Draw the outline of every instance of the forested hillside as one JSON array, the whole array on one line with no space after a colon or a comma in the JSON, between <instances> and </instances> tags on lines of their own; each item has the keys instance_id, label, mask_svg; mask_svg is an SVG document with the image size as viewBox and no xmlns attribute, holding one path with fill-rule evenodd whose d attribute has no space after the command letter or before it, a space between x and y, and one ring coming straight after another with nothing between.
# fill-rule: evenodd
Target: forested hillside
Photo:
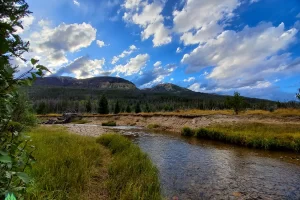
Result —
<instances>
[{"instance_id":1,"label":"forested hillside","mask_svg":"<svg viewBox=\"0 0 300 200\"><path fill-rule=\"evenodd\" d=\"M48 77L37 80L33 87L25 89L33 103L33 107L38 114L70 112L88 112L97 113L99 101L103 94L108 100L109 112L113 114L116 103L118 102L120 108L120 112L136 112L137 105L142 112L172 111L182 109L206 109L210 110L227 109L230 107L226 104L226 96L195 92L178 86L173 84L161 84L154 87L141 90L137 88L134 84L124 79L111 77L100 77L88 79L77 79L66 77ZM277 105L273 101L250 98L245 98L245 107L249 109L272 109ZM92 109L87 109L90 105Z\"/></svg>"}]
</instances>

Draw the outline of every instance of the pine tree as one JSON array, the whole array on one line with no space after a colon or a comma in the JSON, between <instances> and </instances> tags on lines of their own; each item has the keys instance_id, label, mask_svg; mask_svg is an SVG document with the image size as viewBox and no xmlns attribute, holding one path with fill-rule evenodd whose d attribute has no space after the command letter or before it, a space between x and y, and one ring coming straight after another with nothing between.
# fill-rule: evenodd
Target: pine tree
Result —
<instances>
[{"instance_id":1,"label":"pine tree","mask_svg":"<svg viewBox=\"0 0 300 200\"><path fill-rule=\"evenodd\" d=\"M140 103L137 103L135 109L135 113L140 113L141 111Z\"/></svg>"},{"instance_id":2,"label":"pine tree","mask_svg":"<svg viewBox=\"0 0 300 200\"><path fill-rule=\"evenodd\" d=\"M131 109L129 105L127 105L126 109L126 113L131 113Z\"/></svg>"},{"instance_id":3,"label":"pine tree","mask_svg":"<svg viewBox=\"0 0 300 200\"><path fill-rule=\"evenodd\" d=\"M116 114L120 113L120 108L118 100L115 105L114 114Z\"/></svg>"},{"instance_id":4,"label":"pine tree","mask_svg":"<svg viewBox=\"0 0 300 200\"><path fill-rule=\"evenodd\" d=\"M108 102L105 96L106 95L102 95L102 96L99 102L98 113L101 114L108 114L109 112Z\"/></svg>"},{"instance_id":5,"label":"pine tree","mask_svg":"<svg viewBox=\"0 0 300 200\"><path fill-rule=\"evenodd\" d=\"M86 103L86 111L87 113L91 113L92 108L91 99L89 98Z\"/></svg>"},{"instance_id":6,"label":"pine tree","mask_svg":"<svg viewBox=\"0 0 300 200\"><path fill-rule=\"evenodd\" d=\"M149 103L146 103L145 110L148 114L150 112L150 108L148 104Z\"/></svg>"}]
</instances>

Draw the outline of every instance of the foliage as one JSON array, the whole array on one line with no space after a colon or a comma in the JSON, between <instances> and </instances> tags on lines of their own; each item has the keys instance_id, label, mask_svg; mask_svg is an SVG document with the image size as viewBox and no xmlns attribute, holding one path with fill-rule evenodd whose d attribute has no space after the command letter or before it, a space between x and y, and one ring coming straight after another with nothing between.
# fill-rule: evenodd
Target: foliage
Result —
<instances>
[{"instance_id":1,"label":"foliage","mask_svg":"<svg viewBox=\"0 0 300 200\"><path fill-rule=\"evenodd\" d=\"M119 114L120 112L120 108L118 100L115 105L114 114Z\"/></svg>"},{"instance_id":2,"label":"foliage","mask_svg":"<svg viewBox=\"0 0 300 200\"><path fill-rule=\"evenodd\" d=\"M91 99L89 98L86 103L86 111L87 113L91 113L92 109Z\"/></svg>"},{"instance_id":3,"label":"foliage","mask_svg":"<svg viewBox=\"0 0 300 200\"><path fill-rule=\"evenodd\" d=\"M137 145L135 145L123 136L115 134L106 134L96 139L98 140L96 141L109 148L113 155L112 163L110 164L109 173L108 187L110 194L111 199L116 200L139 199L148 199L155 200L162 199L160 192L160 185L158 175L158 171L149 158L147 154L143 153Z\"/></svg>"},{"instance_id":4,"label":"foliage","mask_svg":"<svg viewBox=\"0 0 300 200\"><path fill-rule=\"evenodd\" d=\"M181 131L181 135L184 136L189 136L187 137L194 136L195 132L195 131L188 127L184 127Z\"/></svg>"},{"instance_id":5,"label":"foliage","mask_svg":"<svg viewBox=\"0 0 300 200\"><path fill-rule=\"evenodd\" d=\"M240 111L244 110L245 108L244 98L240 96L240 93L236 92L234 92L234 96L230 98L229 96L226 100L226 104L230 107L233 108L236 115L238 115Z\"/></svg>"},{"instance_id":6,"label":"foliage","mask_svg":"<svg viewBox=\"0 0 300 200\"><path fill-rule=\"evenodd\" d=\"M116 122L114 121L109 121L108 122L104 122L103 121L102 126L116 126Z\"/></svg>"},{"instance_id":7,"label":"foliage","mask_svg":"<svg viewBox=\"0 0 300 200\"><path fill-rule=\"evenodd\" d=\"M141 111L140 103L138 102L135 107L135 113L140 113Z\"/></svg>"},{"instance_id":8,"label":"foliage","mask_svg":"<svg viewBox=\"0 0 300 200\"><path fill-rule=\"evenodd\" d=\"M24 108L25 105L20 104L19 95L17 90L19 86L30 86L37 76L42 76L44 72L49 70L45 67L37 64L39 60L31 59L30 63L32 67L26 72L16 78L16 67L11 66L9 61L17 58L26 61L25 59L21 57L24 52L28 51L29 43L23 41L16 33L16 28L22 28L21 21L22 18L30 13L28 10L28 4L23 0L11 0L3 1L0 1L0 86L0 198L3 198L5 194L14 193L18 198L25 192L26 186L32 181L24 171L26 167L30 167L33 160L31 147L26 152L25 148L28 146L29 138L23 135L21 132L26 125L31 123L27 116L16 112L18 108ZM20 120L22 121L15 122L12 120Z\"/></svg>"},{"instance_id":9,"label":"foliage","mask_svg":"<svg viewBox=\"0 0 300 200\"><path fill-rule=\"evenodd\" d=\"M32 143L37 147L33 154L37 161L28 172L34 179L34 184L27 189L26 199L38 200L51 199L61 200L74 199L86 199L82 196L90 189L89 184L94 176L98 177L96 187L101 188L104 183L101 172L105 166L103 161L109 157L109 152L106 152L105 149L95 142L94 138L70 134L63 127L39 127L30 131L29 135L32 137Z\"/></svg>"},{"instance_id":10,"label":"foliage","mask_svg":"<svg viewBox=\"0 0 300 200\"><path fill-rule=\"evenodd\" d=\"M131 109L129 105L127 105L126 110L125 109L126 113L131 113Z\"/></svg>"},{"instance_id":11,"label":"foliage","mask_svg":"<svg viewBox=\"0 0 300 200\"><path fill-rule=\"evenodd\" d=\"M161 126L158 124L150 124L146 127L149 129L153 129L158 128Z\"/></svg>"},{"instance_id":12,"label":"foliage","mask_svg":"<svg viewBox=\"0 0 300 200\"><path fill-rule=\"evenodd\" d=\"M108 102L105 96L106 95L102 95L102 96L99 102L98 113L101 114L108 114L109 112Z\"/></svg>"},{"instance_id":13,"label":"foliage","mask_svg":"<svg viewBox=\"0 0 300 200\"><path fill-rule=\"evenodd\" d=\"M300 100L300 88L298 89L299 93L296 93L296 97Z\"/></svg>"}]
</instances>

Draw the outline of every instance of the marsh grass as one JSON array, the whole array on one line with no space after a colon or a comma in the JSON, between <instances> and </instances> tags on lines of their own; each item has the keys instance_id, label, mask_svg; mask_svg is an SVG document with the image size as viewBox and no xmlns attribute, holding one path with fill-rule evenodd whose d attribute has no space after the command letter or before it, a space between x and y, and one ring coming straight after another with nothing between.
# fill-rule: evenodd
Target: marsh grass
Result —
<instances>
[{"instance_id":1,"label":"marsh grass","mask_svg":"<svg viewBox=\"0 0 300 200\"><path fill-rule=\"evenodd\" d=\"M134 144L129 140L121 135L113 134L106 134L96 139L98 140L96 141L107 147L111 150L112 154L112 162L109 168L109 173L108 188L111 199L118 200L127 200L131 199L135 200L144 199L150 200L162 199L160 192L160 185L158 175L158 171L154 165L151 162L148 156L140 150L140 148Z\"/></svg>"},{"instance_id":2,"label":"marsh grass","mask_svg":"<svg viewBox=\"0 0 300 200\"><path fill-rule=\"evenodd\" d=\"M115 121L109 121L108 122L104 122L103 121L102 126L116 126L117 125Z\"/></svg>"},{"instance_id":3,"label":"marsh grass","mask_svg":"<svg viewBox=\"0 0 300 200\"><path fill-rule=\"evenodd\" d=\"M150 124L146 127L149 129L156 129L160 127L160 125L158 124Z\"/></svg>"},{"instance_id":4,"label":"marsh grass","mask_svg":"<svg viewBox=\"0 0 300 200\"><path fill-rule=\"evenodd\" d=\"M99 176L103 167L102 162L103 158L107 159L110 155L108 151L103 147L95 142L95 138L81 136L70 134L63 127L40 127L32 130L29 134L36 149L33 154L36 160L36 162L28 172L35 180L33 185L27 190L28 194L25 199L39 200L46 199L66 200L67 199L86 199L89 195L90 197L88 184L92 181L93 176ZM105 188L104 181L100 179L97 183L97 187L104 191L101 192L105 194Z\"/></svg>"},{"instance_id":5,"label":"marsh grass","mask_svg":"<svg viewBox=\"0 0 300 200\"><path fill-rule=\"evenodd\" d=\"M214 125L210 126L206 128L196 129L195 134L197 138L202 138L211 139L244 146L256 148L275 150L290 150L298 152L300 151L300 125L296 124L274 124L252 123L238 123L240 124Z\"/></svg>"},{"instance_id":6,"label":"marsh grass","mask_svg":"<svg viewBox=\"0 0 300 200\"><path fill-rule=\"evenodd\" d=\"M195 135L195 130L192 129L188 127L184 127L183 129L182 127L181 134L183 136L185 136L190 137Z\"/></svg>"},{"instance_id":7,"label":"marsh grass","mask_svg":"<svg viewBox=\"0 0 300 200\"><path fill-rule=\"evenodd\" d=\"M85 124L90 122L90 121L83 119L79 120L75 120L70 123L77 124Z\"/></svg>"}]
</instances>

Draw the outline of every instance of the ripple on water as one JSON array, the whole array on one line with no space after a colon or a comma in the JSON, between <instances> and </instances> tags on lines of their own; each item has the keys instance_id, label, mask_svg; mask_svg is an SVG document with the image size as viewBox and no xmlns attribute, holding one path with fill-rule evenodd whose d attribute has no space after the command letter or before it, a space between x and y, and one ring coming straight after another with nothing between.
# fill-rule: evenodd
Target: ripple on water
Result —
<instances>
[{"instance_id":1,"label":"ripple on water","mask_svg":"<svg viewBox=\"0 0 300 200\"><path fill-rule=\"evenodd\" d=\"M267 157L262 151L255 151L250 149L231 146L221 147L210 143L200 142L191 142L191 144L181 138L175 136L144 133L134 140L144 151L148 153L160 172L161 185L165 195L169 198L176 196L180 199L300 199L300 166L298 165L285 162L282 160L273 158L270 152Z\"/></svg>"}]
</instances>

